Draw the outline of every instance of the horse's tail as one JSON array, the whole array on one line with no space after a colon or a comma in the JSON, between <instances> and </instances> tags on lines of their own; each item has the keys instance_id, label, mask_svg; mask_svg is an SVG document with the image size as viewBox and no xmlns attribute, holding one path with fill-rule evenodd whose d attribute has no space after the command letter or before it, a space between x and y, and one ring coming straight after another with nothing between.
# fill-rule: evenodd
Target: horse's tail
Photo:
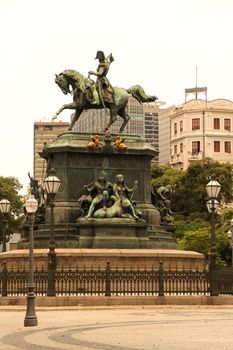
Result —
<instances>
[{"instance_id":1,"label":"horse's tail","mask_svg":"<svg viewBox=\"0 0 233 350\"><path fill-rule=\"evenodd\" d=\"M140 104L146 102L153 102L159 98L155 96L146 95L146 94L143 88L139 85L135 85L126 90L128 91L127 92L133 96Z\"/></svg>"}]
</instances>

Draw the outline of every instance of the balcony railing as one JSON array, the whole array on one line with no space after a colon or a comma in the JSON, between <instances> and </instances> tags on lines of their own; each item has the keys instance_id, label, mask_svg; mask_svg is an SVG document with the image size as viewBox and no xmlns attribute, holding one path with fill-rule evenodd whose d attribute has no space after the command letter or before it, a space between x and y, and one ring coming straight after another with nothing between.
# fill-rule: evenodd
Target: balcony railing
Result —
<instances>
[{"instance_id":1,"label":"balcony railing","mask_svg":"<svg viewBox=\"0 0 233 350\"><path fill-rule=\"evenodd\" d=\"M184 160L184 154L182 153L178 153L173 155L170 157L170 164L183 164Z\"/></svg>"},{"instance_id":2,"label":"balcony railing","mask_svg":"<svg viewBox=\"0 0 233 350\"><path fill-rule=\"evenodd\" d=\"M196 151L192 152L188 152L188 160L190 161L201 160L203 158L203 154L202 151L198 152L194 152Z\"/></svg>"}]
</instances>

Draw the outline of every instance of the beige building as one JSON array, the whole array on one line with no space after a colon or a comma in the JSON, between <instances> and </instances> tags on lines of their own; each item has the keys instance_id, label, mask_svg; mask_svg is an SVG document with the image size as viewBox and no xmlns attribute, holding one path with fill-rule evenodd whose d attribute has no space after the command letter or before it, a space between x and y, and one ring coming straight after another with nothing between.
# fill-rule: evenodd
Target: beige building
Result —
<instances>
[{"instance_id":1,"label":"beige building","mask_svg":"<svg viewBox=\"0 0 233 350\"><path fill-rule=\"evenodd\" d=\"M41 152L45 142L48 145L60 134L64 131L68 129L69 123L65 122L35 122L34 125L34 167L33 165L34 173L34 178L40 181L43 179L46 174L46 164L45 160L41 158L38 152Z\"/></svg>"},{"instance_id":2,"label":"beige building","mask_svg":"<svg viewBox=\"0 0 233 350\"><path fill-rule=\"evenodd\" d=\"M208 157L220 162L228 162L233 163L233 158L232 154L233 150L233 102L225 99L218 99L210 101L195 99L173 108L170 113L170 133L171 137L170 150L170 166L186 170L191 161L202 159Z\"/></svg>"}]
</instances>

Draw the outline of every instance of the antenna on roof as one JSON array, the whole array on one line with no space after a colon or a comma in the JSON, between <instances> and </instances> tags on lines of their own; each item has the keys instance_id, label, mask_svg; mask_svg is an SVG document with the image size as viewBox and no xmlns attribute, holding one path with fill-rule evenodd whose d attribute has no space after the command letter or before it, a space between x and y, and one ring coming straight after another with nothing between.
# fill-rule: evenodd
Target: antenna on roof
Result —
<instances>
[{"instance_id":1,"label":"antenna on roof","mask_svg":"<svg viewBox=\"0 0 233 350\"><path fill-rule=\"evenodd\" d=\"M196 65L196 84L195 88L186 88L185 91L185 102L187 102L187 98L191 95L196 97L194 98L197 99L199 98L199 95L204 94L205 99L207 102L207 87L198 87L198 70ZM191 97L190 99L192 99Z\"/></svg>"},{"instance_id":2,"label":"antenna on roof","mask_svg":"<svg viewBox=\"0 0 233 350\"><path fill-rule=\"evenodd\" d=\"M197 98L197 65L196 67L196 100Z\"/></svg>"}]
</instances>

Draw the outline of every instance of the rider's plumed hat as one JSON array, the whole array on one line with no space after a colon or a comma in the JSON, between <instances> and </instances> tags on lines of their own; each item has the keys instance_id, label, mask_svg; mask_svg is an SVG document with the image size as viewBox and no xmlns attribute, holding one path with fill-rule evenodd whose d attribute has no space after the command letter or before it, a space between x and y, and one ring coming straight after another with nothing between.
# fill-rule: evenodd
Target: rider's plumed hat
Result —
<instances>
[{"instance_id":1,"label":"rider's plumed hat","mask_svg":"<svg viewBox=\"0 0 233 350\"><path fill-rule=\"evenodd\" d=\"M97 51L95 59L105 59L105 56L103 51Z\"/></svg>"}]
</instances>

